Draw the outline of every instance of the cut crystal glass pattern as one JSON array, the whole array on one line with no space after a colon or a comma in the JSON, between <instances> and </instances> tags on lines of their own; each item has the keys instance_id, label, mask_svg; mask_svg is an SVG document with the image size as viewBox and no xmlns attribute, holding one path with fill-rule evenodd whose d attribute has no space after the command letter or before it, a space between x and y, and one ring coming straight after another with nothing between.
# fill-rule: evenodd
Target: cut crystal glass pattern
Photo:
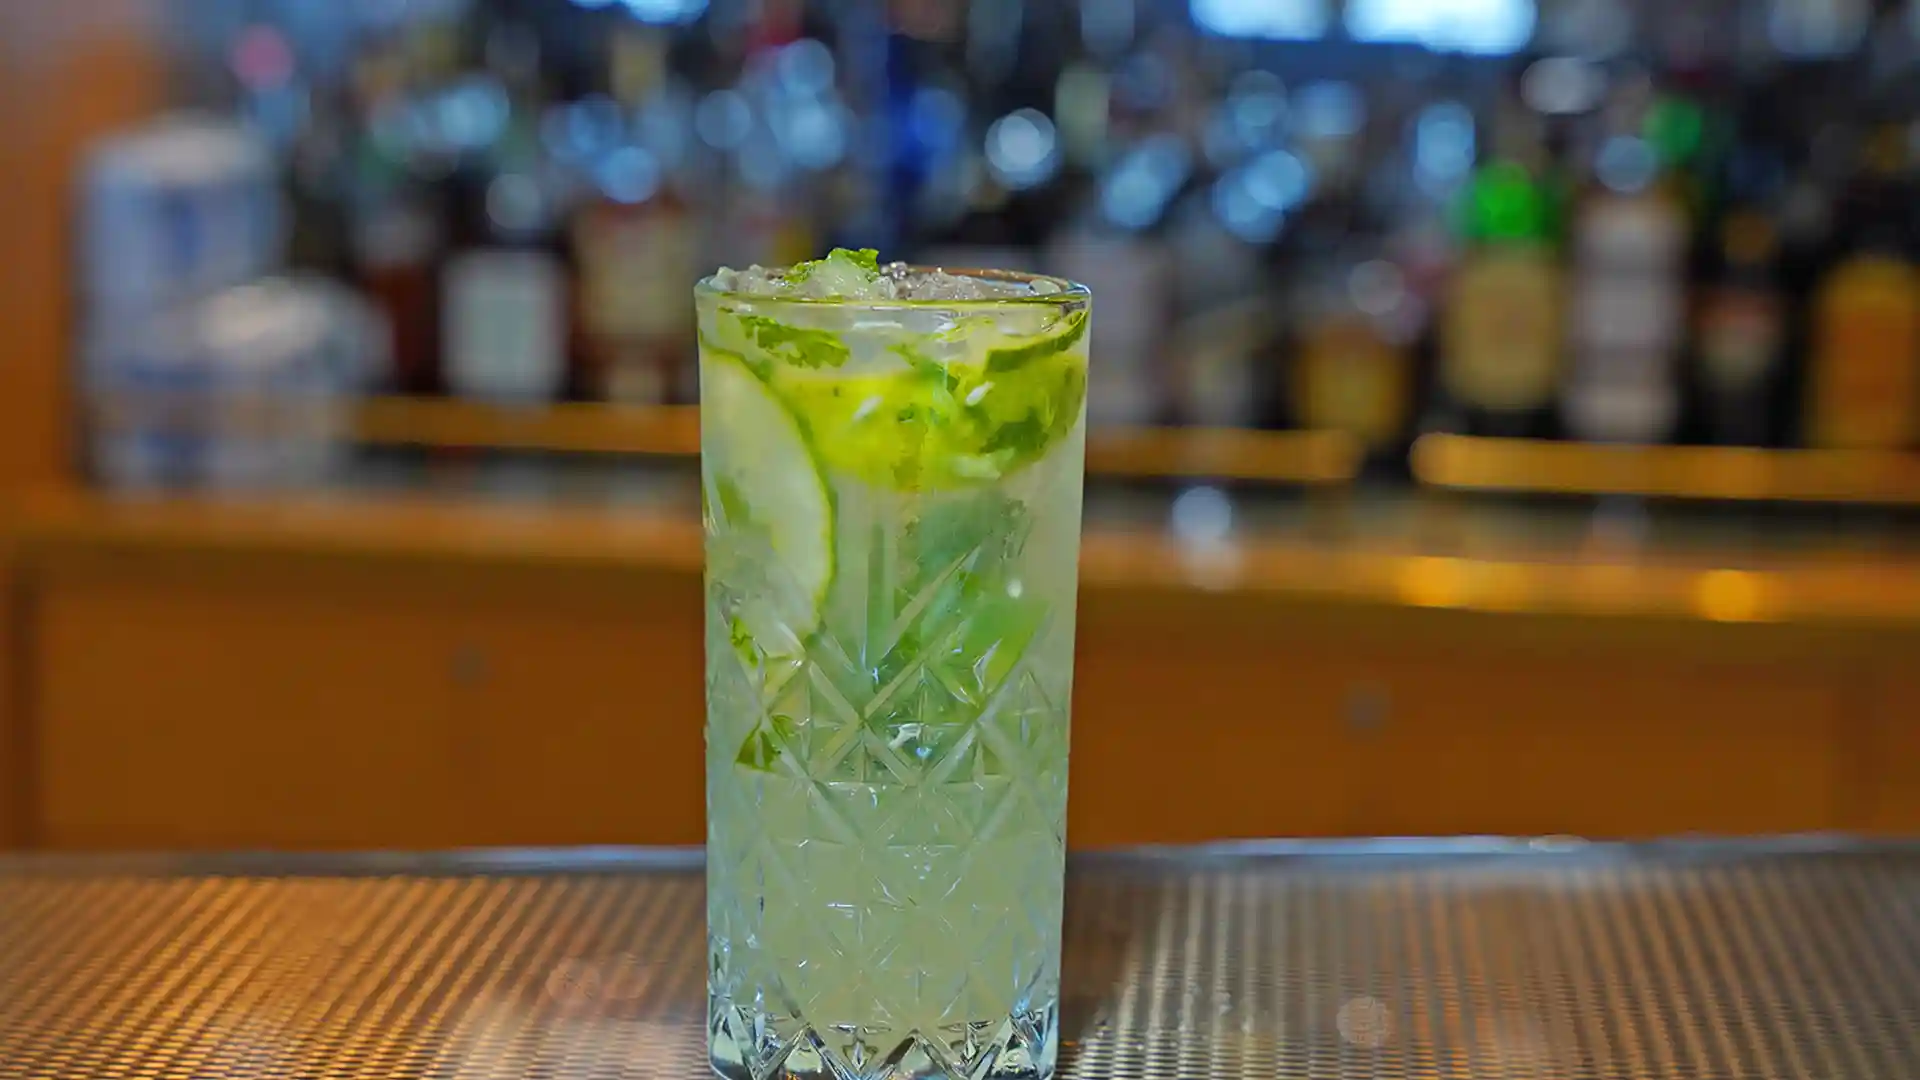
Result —
<instances>
[{"instance_id":1,"label":"cut crystal glass pattern","mask_svg":"<svg viewBox=\"0 0 1920 1080\"><path fill-rule=\"evenodd\" d=\"M721 586L733 565L752 563L758 595L782 596L793 588L761 541L710 516L708 589L710 1034L714 1067L730 1080L1010 1080L1050 1076L1055 1061L1073 595L1071 578L1053 597L1022 588L1023 571L1036 571L1025 517L1004 515L957 551L903 529L841 525L841 531L871 537L868 550L842 560L834 610L794 656L779 656L729 633L753 598Z\"/></svg>"}]
</instances>

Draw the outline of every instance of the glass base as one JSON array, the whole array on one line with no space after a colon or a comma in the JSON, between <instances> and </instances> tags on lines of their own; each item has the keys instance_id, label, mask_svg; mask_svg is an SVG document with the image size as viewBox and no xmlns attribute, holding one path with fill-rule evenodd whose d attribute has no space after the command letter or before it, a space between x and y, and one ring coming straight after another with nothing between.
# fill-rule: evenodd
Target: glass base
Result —
<instances>
[{"instance_id":1,"label":"glass base","mask_svg":"<svg viewBox=\"0 0 1920 1080\"><path fill-rule=\"evenodd\" d=\"M725 1080L1052 1080L1058 1049L1058 1014L1054 1006L999 1019L957 1025L931 1034L882 1031L838 1024L822 1033L807 1025L788 1033L776 1018L758 1015L716 997L710 1001L710 1059L715 1072Z\"/></svg>"}]
</instances>

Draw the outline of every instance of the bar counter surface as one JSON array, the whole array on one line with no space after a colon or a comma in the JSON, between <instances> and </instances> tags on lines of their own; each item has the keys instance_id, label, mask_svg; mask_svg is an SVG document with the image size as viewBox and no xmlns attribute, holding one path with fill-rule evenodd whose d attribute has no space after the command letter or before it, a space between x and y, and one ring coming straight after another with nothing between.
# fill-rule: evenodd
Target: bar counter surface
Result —
<instances>
[{"instance_id":1,"label":"bar counter surface","mask_svg":"<svg viewBox=\"0 0 1920 1080\"><path fill-rule=\"evenodd\" d=\"M1472 840L1161 849L1078 858L1070 869L1061 1076L1145 1080L1412 1078L1864 1080L1920 1077L1920 849L1823 840L1638 845ZM439 856L0 859L0 1077L368 1078L582 1077L657 1080L705 1076L703 882L697 852L601 850Z\"/></svg>"}]
</instances>

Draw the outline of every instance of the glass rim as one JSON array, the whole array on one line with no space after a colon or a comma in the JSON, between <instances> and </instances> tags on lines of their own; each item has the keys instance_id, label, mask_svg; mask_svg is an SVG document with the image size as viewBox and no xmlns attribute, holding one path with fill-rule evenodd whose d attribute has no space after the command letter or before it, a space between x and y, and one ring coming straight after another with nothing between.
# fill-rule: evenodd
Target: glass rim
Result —
<instances>
[{"instance_id":1,"label":"glass rim","mask_svg":"<svg viewBox=\"0 0 1920 1080\"><path fill-rule=\"evenodd\" d=\"M1067 308L1085 305L1091 301L1092 291L1086 285L1053 275L996 269L925 266L915 264L890 264L914 272L944 272L956 276L1023 284L1046 282L1058 286L1056 292L963 299L870 299L773 295L718 288L714 283L715 274L702 278L695 285L695 296L756 305L822 308L854 308L870 310L960 310L984 311L1033 306Z\"/></svg>"}]
</instances>

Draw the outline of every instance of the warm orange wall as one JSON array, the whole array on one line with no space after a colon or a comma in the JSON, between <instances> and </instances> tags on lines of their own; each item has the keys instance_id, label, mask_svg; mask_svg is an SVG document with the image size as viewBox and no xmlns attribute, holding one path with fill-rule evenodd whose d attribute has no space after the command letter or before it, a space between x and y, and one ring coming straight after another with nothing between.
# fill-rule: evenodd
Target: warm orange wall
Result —
<instances>
[{"instance_id":1,"label":"warm orange wall","mask_svg":"<svg viewBox=\"0 0 1920 1080\"><path fill-rule=\"evenodd\" d=\"M64 484L72 479L72 413L68 393L71 258L70 229L73 167L88 140L150 112L161 97L160 65L152 43L152 4L144 0L0 0L0 524L6 524L17 496L24 490ZM28 801L25 723L20 711L20 659L25 646L15 614L20 608L17 577L8 545L0 544L0 849L22 842Z\"/></svg>"},{"instance_id":2,"label":"warm orange wall","mask_svg":"<svg viewBox=\"0 0 1920 1080\"><path fill-rule=\"evenodd\" d=\"M12 0L0 6L0 206L0 362L0 490L59 482L70 476L67 361L72 312L69 295L71 191L74 164L88 140L152 111L161 94L160 66L151 41L150 4L134 0Z\"/></svg>"}]
</instances>

